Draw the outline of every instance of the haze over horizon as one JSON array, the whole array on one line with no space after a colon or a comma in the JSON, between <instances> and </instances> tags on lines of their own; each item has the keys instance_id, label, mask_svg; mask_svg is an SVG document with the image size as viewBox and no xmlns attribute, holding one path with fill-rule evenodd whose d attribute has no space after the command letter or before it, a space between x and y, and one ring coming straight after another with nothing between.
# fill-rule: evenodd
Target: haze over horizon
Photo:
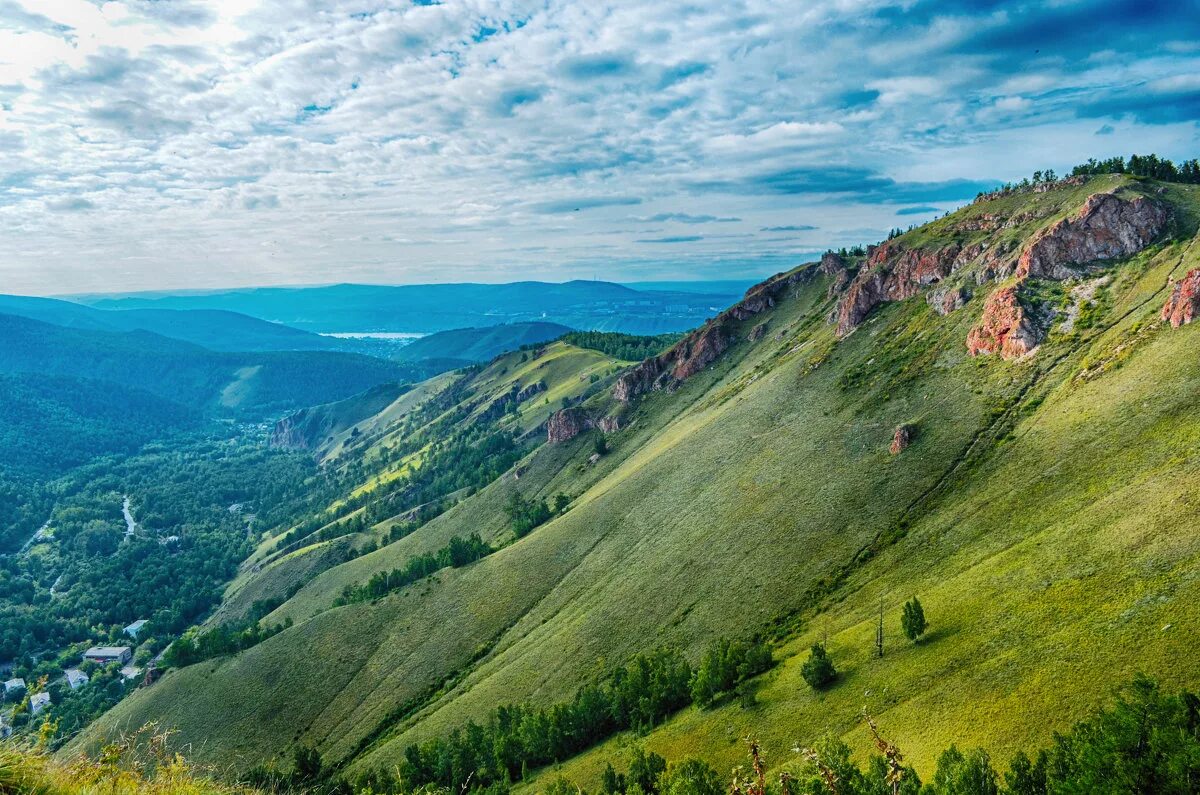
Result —
<instances>
[{"instance_id":1,"label":"haze over horizon","mask_svg":"<svg viewBox=\"0 0 1200 795\"><path fill-rule=\"evenodd\" d=\"M902 2L737 3L708 9L686 3L630 4L332 2L318 12L299 2L0 0L0 214L7 231L0 242L2 292L56 294L300 284L555 281L596 277L610 281L752 278L783 269L829 247L869 242L970 201L978 191L1047 167L1062 171L1082 159L1150 151L1177 159L1195 157L1200 136L1200 3L1067 0L1058 3Z\"/></svg>"}]
</instances>

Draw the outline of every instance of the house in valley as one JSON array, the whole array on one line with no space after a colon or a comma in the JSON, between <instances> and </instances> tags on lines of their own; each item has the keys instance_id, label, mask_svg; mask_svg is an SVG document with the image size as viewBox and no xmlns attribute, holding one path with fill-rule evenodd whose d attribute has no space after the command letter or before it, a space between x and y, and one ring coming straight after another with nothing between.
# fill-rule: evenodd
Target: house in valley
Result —
<instances>
[{"instance_id":1,"label":"house in valley","mask_svg":"<svg viewBox=\"0 0 1200 795\"><path fill-rule=\"evenodd\" d=\"M48 692L43 691L35 694L30 697L30 711L33 716L38 714L51 705L51 698Z\"/></svg>"},{"instance_id":2,"label":"house in valley","mask_svg":"<svg viewBox=\"0 0 1200 795\"><path fill-rule=\"evenodd\" d=\"M21 678L13 678L3 682L4 690L4 696L8 697L18 692L24 692L27 688L25 681Z\"/></svg>"},{"instance_id":3,"label":"house in valley","mask_svg":"<svg viewBox=\"0 0 1200 795\"><path fill-rule=\"evenodd\" d=\"M123 628L124 634L135 640L137 640L139 633L146 624L148 620L142 619L138 620Z\"/></svg>"},{"instance_id":4,"label":"house in valley","mask_svg":"<svg viewBox=\"0 0 1200 795\"><path fill-rule=\"evenodd\" d=\"M128 646L98 646L89 648L83 655L84 660L103 665L118 663L123 665L132 659L132 649Z\"/></svg>"},{"instance_id":5,"label":"house in valley","mask_svg":"<svg viewBox=\"0 0 1200 795\"><path fill-rule=\"evenodd\" d=\"M77 668L71 668L64 671L67 682L72 691L88 683L89 677L84 672Z\"/></svg>"}]
</instances>

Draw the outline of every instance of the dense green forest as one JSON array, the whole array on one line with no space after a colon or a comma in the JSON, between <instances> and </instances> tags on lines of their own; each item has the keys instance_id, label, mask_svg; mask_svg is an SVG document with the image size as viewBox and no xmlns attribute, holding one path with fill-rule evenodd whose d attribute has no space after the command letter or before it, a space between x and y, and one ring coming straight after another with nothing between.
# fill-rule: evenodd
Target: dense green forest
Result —
<instances>
[{"instance_id":1,"label":"dense green forest","mask_svg":"<svg viewBox=\"0 0 1200 795\"><path fill-rule=\"evenodd\" d=\"M265 530L288 525L328 497L330 484L307 455L265 449L259 439L226 434L194 433L163 439L130 456L107 456L84 465L33 493L46 495L32 505L16 504L14 511L32 515L36 507L47 510L46 529L21 553L0 558L0 659L13 661L13 675L32 683L44 677L55 683L65 668L77 664L86 645L131 643L121 628L141 618L149 621L137 638L136 664L144 664L173 638L204 617L220 601L222 590ZM55 688L55 704L61 734L76 731L122 696L128 686L110 670L79 690ZM135 525L131 533L121 508L127 495ZM8 490L4 493L14 501L28 499L26 492Z\"/></svg>"}]
</instances>

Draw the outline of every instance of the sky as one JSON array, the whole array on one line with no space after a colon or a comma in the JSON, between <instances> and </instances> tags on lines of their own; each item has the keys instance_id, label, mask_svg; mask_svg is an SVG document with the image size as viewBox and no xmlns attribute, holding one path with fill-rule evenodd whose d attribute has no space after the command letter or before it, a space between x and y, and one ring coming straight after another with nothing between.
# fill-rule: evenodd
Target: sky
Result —
<instances>
[{"instance_id":1,"label":"sky","mask_svg":"<svg viewBox=\"0 0 1200 795\"><path fill-rule=\"evenodd\" d=\"M606 279L616 281L752 278L794 266L827 248L870 242L969 202L980 190L1048 168L1064 171L1087 158L1153 152L1176 159L1200 156L1200 0L1000 0L586 1L508 0L447 2L180 0L0 0L0 293L44 294L295 284Z\"/></svg>"}]
</instances>

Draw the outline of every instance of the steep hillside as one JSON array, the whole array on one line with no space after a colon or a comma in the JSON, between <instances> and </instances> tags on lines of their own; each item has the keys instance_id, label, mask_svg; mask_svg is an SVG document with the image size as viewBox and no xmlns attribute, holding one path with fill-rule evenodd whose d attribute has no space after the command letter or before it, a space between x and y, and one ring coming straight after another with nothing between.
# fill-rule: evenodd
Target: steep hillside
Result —
<instances>
[{"instance_id":1,"label":"steep hillside","mask_svg":"<svg viewBox=\"0 0 1200 795\"><path fill-rule=\"evenodd\" d=\"M294 624L245 652L181 668L123 702L72 747L90 747L107 734L155 718L175 727L209 761L243 766L308 744L348 774L406 766L406 747L450 733L508 703L556 704L644 651L672 644L694 664L716 638L770 637L778 664L750 684L755 696L684 709L640 740L670 759L700 755L723 769L740 760L747 732L764 740L773 767L797 762L787 749L831 731L864 750L863 733L851 731L864 701L923 774L949 742L986 746L999 761L1091 711L1139 670L1175 685L1200 682L1197 563L1200 547L1189 496L1199 485L1195 324L1199 189L1108 174L999 193L863 253L833 253L752 287L743 299L662 353L615 373L615 361L558 343L455 378L340 449L331 461L357 486L291 543L331 544L319 534L347 508L368 517L347 528L370 535L381 547L329 568L293 566L272 592L278 605L264 621ZM468 427L505 427L520 442L504 474L439 494L432 518L411 510L446 463L437 433L466 442ZM398 573L403 563L475 532L496 551L411 582ZM562 773L594 790L606 760L623 766L633 738L618 736L562 763ZM824 637L840 676L828 690L814 693L799 675L810 646ZM919 645L900 639L899 605L915 594L925 603L932 630ZM269 538L252 559L262 575L299 551ZM521 525L522 507L562 494L568 502L534 528ZM883 604L886 654L875 659L875 622ZM401 484L402 504L379 499L389 484Z\"/></svg>"}]
</instances>

